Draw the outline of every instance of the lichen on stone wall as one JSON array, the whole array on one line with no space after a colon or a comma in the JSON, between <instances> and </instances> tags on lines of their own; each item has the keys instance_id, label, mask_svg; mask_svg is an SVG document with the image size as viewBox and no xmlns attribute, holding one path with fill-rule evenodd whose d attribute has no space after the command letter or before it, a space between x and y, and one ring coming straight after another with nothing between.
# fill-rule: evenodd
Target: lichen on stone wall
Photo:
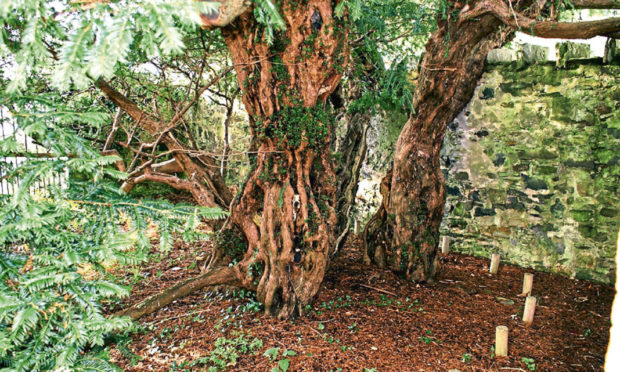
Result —
<instances>
[{"instance_id":1,"label":"lichen on stone wall","mask_svg":"<svg viewBox=\"0 0 620 372\"><path fill-rule=\"evenodd\" d=\"M614 261L616 236L620 222L620 201L618 190L620 183L620 67L590 61L586 63L569 62L564 69L559 69L551 62L527 66L521 62L488 66L472 101L465 111L449 127L442 154L448 196L442 232L454 238L454 250L489 257L491 252L501 252L503 260L523 266L560 273L583 279L612 283L614 276Z\"/></svg>"}]
</instances>

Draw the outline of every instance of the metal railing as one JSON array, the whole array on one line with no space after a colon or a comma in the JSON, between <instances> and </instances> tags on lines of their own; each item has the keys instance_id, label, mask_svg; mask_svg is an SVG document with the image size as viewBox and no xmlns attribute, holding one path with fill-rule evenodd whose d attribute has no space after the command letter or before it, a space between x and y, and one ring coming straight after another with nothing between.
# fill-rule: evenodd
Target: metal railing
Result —
<instances>
[{"instance_id":1,"label":"metal railing","mask_svg":"<svg viewBox=\"0 0 620 372\"><path fill-rule=\"evenodd\" d=\"M29 159L34 158L41 160L53 160L55 159L48 149L36 143L34 139L26 135L20 130L13 117L2 107L0 107L0 140L3 141L13 137L23 150L16 153L4 154L0 158L0 195L10 195L15 193L20 188L21 180L19 173L11 173L17 168ZM34 182L29 188L30 194L47 195L52 187L58 187L62 188L66 187L68 178L68 171L65 169L64 171L50 174Z\"/></svg>"}]
</instances>

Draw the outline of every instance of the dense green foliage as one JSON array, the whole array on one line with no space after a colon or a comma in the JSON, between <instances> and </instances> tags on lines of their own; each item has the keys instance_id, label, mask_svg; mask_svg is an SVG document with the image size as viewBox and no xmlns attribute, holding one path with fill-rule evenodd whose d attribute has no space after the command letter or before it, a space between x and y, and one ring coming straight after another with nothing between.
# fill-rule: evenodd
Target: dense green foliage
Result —
<instances>
[{"instance_id":1,"label":"dense green foliage","mask_svg":"<svg viewBox=\"0 0 620 372\"><path fill-rule=\"evenodd\" d=\"M86 122L94 125L110 118L107 114L95 111L76 113L61 103L59 96L40 95L35 99L17 96L4 97L5 107L10 108L20 131L50 151L51 159L29 158L8 175L8 180L19 176L20 186L14 194L0 198L0 366L19 371L33 371L57 369L84 370L113 369L106 362L84 352L103 345L106 335L129 326L128 319L104 317L102 304L128 294L128 288L117 284L110 274L118 265L133 265L145 261L151 248L146 227L149 222L157 221L160 239L159 249L164 253L170 248L172 231L183 232L186 239L192 239L200 217L221 218L225 214L221 210L201 209L159 201L135 201L119 191L113 180L123 178L124 174L110 167L118 158L114 156L102 156L67 126ZM31 186L51 174L68 174L66 187L50 187L44 192L34 193ZM22 148L14 136L0 142L0 156L10 155Z\"/></svg>"},{"instance_id":2,"label":"dense green foliage","mask_svg":"<svg viewBox=\"0 0 620 372\"><path fill-rule=\"evenodd\" d=\"M196 98L206 82L228 70L229 57L219 31L199 30L199 12L212 13L218 3L186 0L86 1L3 0L0 6L0 19L4 26L0 34L0 108L17 121L21 132L49 151L51 158L30 158L8 177L19 177L21 184L17 192L0 200L0 368L23 371L64 369L77 370L101 370L114 368L92 352L103 346L109 334L129 327L129 321L103 315L119 298L129 293L112 275L118 267L143 263L152 254L147 226L157 225L160 253L164 254L172 247L174 231L188 240L196 238L200 218L220 218L224 212L159 201L137 200L131 196L144 196L140 184L129 197L117 189L126 175L113 167L119 158L98 153L111 130L116 107L94 88L93 82L103 78L157 122L168 123L192 98L198 101L170 131L184 148L203 153L221 144L220 122L228 123L222 112L234 105L240 90L233 75L226 73L201 101ZM342 0L335 10L341 26L348 28L352 57L342 85L356 92L346 99L345 112L381 114L387 123L381 129L377 154L387 160L405 119L412 110L416 68L428 36L434 30L436 15L446 11L446 1ZM305 109L300 103L277 112L269 120L278 124L258 134L278 139L281 145L298 146L306 139L311 147L322 148L338 113L327 104ZM280 46L275 35L286 26L277 9L281 1L254 0L254 15L260 26L264 40L275 52ZM132 119L119 114L121 127L115 142L125 142L125 146L114 146L126 165L138 158L133 140L141 144L157 140ZM259 344L240 338L219 340L213 353L198 363L215 369L237 359L236 349L255 352ZM31 185L50 174L69 174L66 187L49 189L48 193L31 193ZM245 240L235 236L220 235L219 239L228 242L226 254L237 259L245 252ZM11 138L0 142L0 156L26 152L17 141ZM151 153L159 162L172 159L163 146L154 145ZM244 161L249 138L239 139L235 149ZM275 63L274 72L278 79L289 79L281 63ZM236 127L236 138L249 137L247 123ZM316 40L310 37L303 45L310 54ZM273 176L268 168L263 176ZM310 211L310 221L318 211ZM317 201L319 208L327 204Z\"/></svg>"},{"instance_id":3,"label":"dense green foliage","mask_svg":"<svg viewBox=\"0 0 620 372\"><path fill-rule=\"evenodd\" d=\"M112 275L118 268L145 262L151 253L150 238L146 233L153 224L158 232L160 254L165 254L171 247L175 230L188 240L198 237L195 231L201 217L220 218L224 212L134 198L118 191L118 186L127 175L114 168L117 156L102 156L99 152L114 122L115 107L94 89L92 82L103 77L156 120L167 123L199 90L207 73L214 77L223 72L229 58L220 34L198 29L198 13L211 13L218 3L178 0L88 2L6 0L0 6L0 19L5 26L0 34L0 106L19 125L19 131L49 152L50 158L31 157L16 169L3 169L3 176L21 180L18 191L0 200L0 368L23 371L52 370L102 370L115 368L97 356L109 334L128 328L129 320L106 317L104 311L129 291ZM349 108L350 112L385 110L409 112L413 88L407 73L419 55L420 46L433 26L432 16L436 10L414 2L345 0L336 8L336 16L352 20L353 64L347 76L361 91ZM194 105L181 125L174 129L175 138L195 150L208 148L218 143L221 108L228 108L239 92L233 75L226 75L210 90L210 104L203 101ZM281 133L263 133L297 147L305 135L313 147L325 141L329 126L336 124L330 106L310 108L292 107L273 116ZM266 43L273 43L273 35L285 25L272 0L255 0L254 15L265 31ZM126 147L115 147L125 164L132 163L131 137L144 144L154 139L128 118L122 116L117 142L127 141ZM37 193L30 186L52 174L69 174L65 187L50 187L47 192ZM0 142L0 156L27 152L13 137ZM244 241L231 240L230 257L242 254ZM247 125L239 129L238 138L248 131ZM218 357L203 363L218 366ZM141 195L139 186L131 195ZM227 350L227 340L220 345ZM165 154L165 149L152 149Z\"/></svg>"},{"instance_id":4,"label":"dense green foliage","mask_svg":"<svg viewBox=\"0 0 620 372\"><path fill-rule=\"evenodd\" d=\"M353 68L349 77L361 91L360 96L348 106L349 112L357 112L382 110L411 112L414 88L410 72L418 62L429 34L435 27L435 16L442 2L434 4L412 1L391 1L369 1L361 3L360 16L353 24L353 31L357 38L353 44L352 55Z\"/></svg>"},{"instance_id":5,"label":"dense green foliage","mask_svg":"<svg viewBox=\"0 0 620 372\"><path fill-rule=\"evenodd\" d=\"M210 13L218 3L174 0L94 2L85 7L81 2L65 1L52 3L42 0L7 0L0 7L0 18L5 25L0 42L0 48L5 48L14 54L16 64L15 73L8 87L10 91L25 89L28 76L34 69L45 68L51 71L50 82L52 86L64 90L70 88L72 83L79 87L86 87L89 83L88 77L97 78L101 76L108 78L114 74L117 64L131 61L131 55L142 53L150 57L182 52L184 48L183 33L196 30L199 23L199 11Z\"/></svg>"}]
</instances>

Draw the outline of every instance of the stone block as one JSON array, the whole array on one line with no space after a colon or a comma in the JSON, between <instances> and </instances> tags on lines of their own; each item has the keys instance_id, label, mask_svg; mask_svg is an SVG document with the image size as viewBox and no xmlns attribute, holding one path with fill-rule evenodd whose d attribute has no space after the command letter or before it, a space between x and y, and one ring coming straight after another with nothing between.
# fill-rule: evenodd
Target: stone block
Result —
<instances>
[{"instance_id":1,"label":"stone block","mask_svg":"<svg viewBox=\"0 0 620 372\"><path fill-rule=\"evenodd\" d=\"M509 63L517 60L517 55L515 51L508 49L500 48L502 49L493 49L488 53L487 58L487 63L492 64L505 63Z\"/></svg>"},{"instance_id":2,"label":"stone block","mask_svg":"<svg viewBox=\"0 0 620 372\"><path fill-rule=\"evenodd\" d=\"M522 58L525 63L532 64L541 62L545 62L549 60L548 56L549 48L532 44L522 44L521 47Z\"/></svg>"},{"instance_id":3,"label":"stone block","mask_svg":"<svg viewBox=\"0 0 620 372\"><path fill-rule=\"evenodd\" d=\"M573 60L590 58L591 54L590 44L579 43L568 41L567 42L556 43L556 65L562 67L566 67L566 62Z\"/></svg>"},{"instance_id":4,"label":"stone block","mask_svg":"<svg viewBox=\"0 0 620 372\"><path fill-rule=\"evenodd\" d=\"M606 65L590 60L571 63L570 69L559 69L552 63L528 64L522 61L488 66L456 135L450 132L446 140L450 162L445 161L448 199L446 203L447 216L443 227L462 235L457 248L461 252L488 257L499 248L507 262L569 275L579 274L581 278L609 282L609 272L613 265L620 212L617 207L617 196L620 191L620 156L617 149L620 145L620 116L615 109L620 97L617 81L620 66ZM601 266L610 259L611 266Z\"/></svg>"}]
</instances>

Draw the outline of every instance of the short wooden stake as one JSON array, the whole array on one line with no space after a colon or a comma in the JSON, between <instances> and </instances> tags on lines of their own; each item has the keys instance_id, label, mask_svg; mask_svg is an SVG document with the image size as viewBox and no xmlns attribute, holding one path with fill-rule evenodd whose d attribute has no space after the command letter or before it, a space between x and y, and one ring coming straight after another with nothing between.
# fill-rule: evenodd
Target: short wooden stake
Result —
<instances>
[{"instance_id":1,"label":"short wooden stake","mask_svg":"<svg viewBox=\"0 0 620 372\"><path fill-rule=\"evenodd\" d=\"M354 223L354 233L355 235L359 234L359 229L358 220L355 220Z\"/></svg>"},{"instance_id":2,"label":"short wooden stake","mask_svg":"<svg viewBox=\"0 0 620 372\"><path fill-rule=\"evenodd\" d=\"M533 284L534 274L530 273L525 273L524 275L523 284L522 295L531 295Z\"/></svg>"},{"instance_id":3,"label":"short wooden stake","mask_svg":"<svg viewBox=\"0 0 620 372\"><path fill-rule=\"evenodd\" d=\"M523 322L528 325L531 325L533 322L536 304L536 297L531 296L528 296L525 302L525 306L523 314Z\"/></svg>"},{"instance_id":4,"label":"short wooden stake","mask_svg":"<svg viewBox=\"0 0 620 372\"><path fill-rule=\"evenodd\" d=\"M495 253L492 255L490 267L490 273L493 274L497 274L499 266L500 260L500 255Z\"/></svg>"},{"instance_id":5,"label":"short wooden stake","mask_svg":"<svg viewBox=\"0 0 620 372\"><path fill-rule=\"evenodd\" d=\"M450 238L447 236L443 236L442 241L442 246L441 250L442 254L448 254L449 252L449 246Z\"/></svg>"},{"instance_id":6,"label":"short wooden stake","mask_svg":"<svg viewBox=\"0 0 620 372\"><path fill-rule=\"evenodd\" d=\"M508 349L508 327L504 326L496 326L496 331L495 355L495 356L500 357L506 357Z\"/></svg>"}]
</instances>

